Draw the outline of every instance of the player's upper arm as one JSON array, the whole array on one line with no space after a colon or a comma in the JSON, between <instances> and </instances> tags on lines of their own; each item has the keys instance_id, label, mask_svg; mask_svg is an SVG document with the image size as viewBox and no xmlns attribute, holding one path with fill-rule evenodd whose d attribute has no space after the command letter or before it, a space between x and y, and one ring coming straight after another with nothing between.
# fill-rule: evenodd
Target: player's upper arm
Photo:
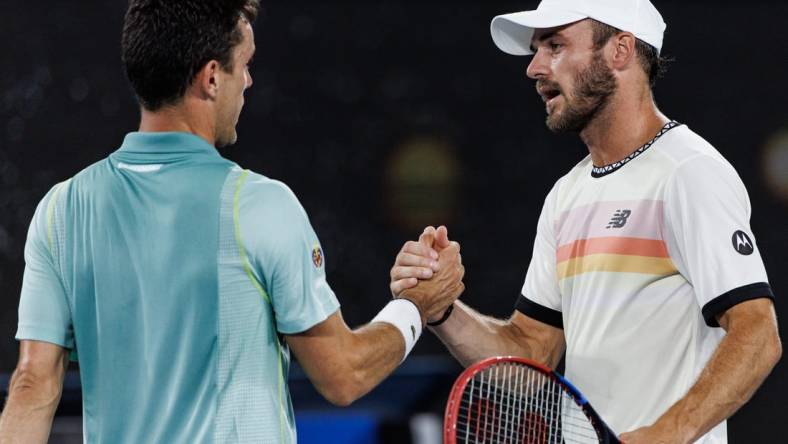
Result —
<instances>
[{"instance_id":1,"label":"player's upper arm","mask_svg":"<svg viewBox=\"0 0 788 444\"><path fill-rule=\"evenodd\" d=\"M339 304L325 277L325 255L319 240L312 227L305 211L292 191L280 182L251 173L241 191L239 204L241 237L248 254L254 272L259 278L273 305L279 332L287 334L302 332L325 320L339 309Z\"/></svg>"},{"instance_id":2,"label":"player's upper arm","mask_svg":"<svg viewBox=\"0 0 788 444\"><path fill-rule=\"evenodd\" d=\"M555 327L563 328L562 313L562 302L558 279L556 262L558 242L554 227L554 213L560 180L546 198L538 221L532 256L521 292L516 305L517 310L530 317Z\"/></svg>"},{"instance_id":3,"label":"player's upper arm","mask_svg":"<svg viewBox=\"0 0 788 444\"><path fill-rule=\"evenodd\" d=\"M718 327L717 318L731 308L746 301L762 298L774 299L755 238L750 228L750 204L746 189L734 169L720 157L702 154L686 160L676 170L666 184L664 206L666 239L671 259L683 275L693 287L705 321L709 326Z\"/></svg>"},{"instance_id":4,"label":"player's upper arm","mask_svg":"<svg viewBox=\"0 0 788 444\"><path fill-rule=\"evenodd\" d=\"M759 359L765 360L773 365L777 363L782 354L782 347L773 303L771 299L764 297L746 301L731 307L717 317L720 326L729 334L739 334L750 342L758 344L760 348Z\"/></svg>"},{"instance_id":5,"label":"player's upper arm","mask_svg":"<svg viewBox=\"0 0 788 444\"><path fill-rule=\"evenodd\" d=\"M19 306L19 320L16 338L20 340L44 341L70 349L74 348L74 339L70 308L57 261L58 235L56 225L61 207L57 205L65 184L58 184L40 202L31 222L25 246L25 268Z\"/></svg>"},{"instance_id":6,"label":"player's upper arm","mask_svg":"<svg viewBox=\"0 0 788 444\"><path fill-rule=\"evenodd\" d=\"M310 376L319 374L311 371L325 365L329 365L332 361L340 359L341 352L350 343L352 332L343 320L340 312L336 312L323 321L303 332L285 335L288 344L305 370Z\"/></svg>"},{"instance_id":7,"label":"player's upper arm","mask_svg":"<svg viewBox=\"0 0 788 444\"><path fill-rule=\"evenodd\" d=\"M521 292L516 302L514 315L510 318L507 331L512 340L523 344L527 355L552 367L558 364L565 349L563 326L562 301L556 264L557 251L559 247L554 225L556 202L562 181L560 179L547 196L539 217L532 255Z\"/></svg>"},{"instance_id":8,"label":"player's upper arm","mask_svg":"<svg viewBox=\"0 0 788 444\"><path fill-rule=\"evenodd\" d=\"M349 357L345 355L354 350L354 341L353 334L341 316L341 312L337 311L326 319L316 324L307 330L299 333L284 335L287 343L312 383L322 395L332 402L343 405L348 403L340 400L347 396L342 393L351 392L354 387L344 388L343 386L354 383L354 372Z\"/></svg>"},{"instance_id":9,"label":"player's upper arm","mask_svg":"<svg viewBox=\"0 0 788 444\"><path fill-rule=\"evenodd\" d=\"M552 368L558 364L565 351L566 343L563 329L530 317L516 309L508 322L508 327L504 330L509 337L510 341L523 345L523 350L522 354L543 363Z\"/></svg>"},{"instance_id":10,"label":"player's upper arm","mask_svg":"<svg viewBox=\"0 0 788 444\"><path fill-rule=\"evenodd\" d=\"M751 329L762 327L772 331L779 342L779 336L777 336L777 321L773 303L771 299L765 297L750 300L736 305L717 316L718 323L724 330L729 331L733 328Z\"/></svg>"}]
</instances>

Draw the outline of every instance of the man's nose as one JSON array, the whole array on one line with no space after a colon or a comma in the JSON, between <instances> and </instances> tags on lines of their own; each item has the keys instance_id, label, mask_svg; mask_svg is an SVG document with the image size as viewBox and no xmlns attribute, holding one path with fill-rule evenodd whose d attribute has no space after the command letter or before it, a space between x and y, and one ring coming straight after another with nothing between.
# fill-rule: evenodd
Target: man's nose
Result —
<instances>
[{"instance_id":1,"label":"man's nose","mask_svg":"<svg viewBox=\"0 0 788 444\"><path fill-rule=\"evenodd\" d=\"M247 70L246 75L246 82L245 89L247 89L251 87L253 83L252 77L251 73Z\"/></svg>"},{"instance_id":2,"label":"man's nose","mask_svg":"<svg viewBox=\"0 0 788 444\"><path fill-rule=\"evenodd\" d=\"M526 71L527 77L536 80L543 77L547 76L549 72L549 67L547 54L540 49L537 50L529 64Z\"/></svg>"}]
</instances>

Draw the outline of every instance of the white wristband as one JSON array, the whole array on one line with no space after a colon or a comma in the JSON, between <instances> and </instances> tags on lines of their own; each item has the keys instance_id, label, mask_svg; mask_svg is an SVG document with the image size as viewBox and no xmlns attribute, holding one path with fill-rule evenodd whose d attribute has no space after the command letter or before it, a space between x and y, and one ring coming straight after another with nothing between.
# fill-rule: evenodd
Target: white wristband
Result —
<instances>
[{"instance_id":1,"label":"white wristband","mask_svg":"<svg viewBox=\"0 0 788 444\"><path fill-rule=\"evenodd\" d=\"M404 361L416 343L422 332L422 323L420 314L418 309L414 303L405 299L396 299L389 302L369 323L382 322L390 324L397 328L403 336L405 343L405 352L401 362Z\"/></svg>"}]
</instances>

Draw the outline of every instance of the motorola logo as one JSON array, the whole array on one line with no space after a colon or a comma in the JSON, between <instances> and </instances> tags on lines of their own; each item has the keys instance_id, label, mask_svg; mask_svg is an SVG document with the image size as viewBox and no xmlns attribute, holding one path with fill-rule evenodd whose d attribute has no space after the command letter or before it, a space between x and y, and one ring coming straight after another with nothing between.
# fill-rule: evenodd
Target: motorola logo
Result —
<instances>
[{"instance_id":1,"label":"motorola logo","mask_svg":"<svg viewBox=\"0 0 788 444\"><path fill-rule=\"evenodd\" d=\"M753 243L747 234L740 230L737 230L732 237L732 243L735 250L739 253L743 255L749 255L753 253L754 249Z\"/></svg>"}]
</instances>

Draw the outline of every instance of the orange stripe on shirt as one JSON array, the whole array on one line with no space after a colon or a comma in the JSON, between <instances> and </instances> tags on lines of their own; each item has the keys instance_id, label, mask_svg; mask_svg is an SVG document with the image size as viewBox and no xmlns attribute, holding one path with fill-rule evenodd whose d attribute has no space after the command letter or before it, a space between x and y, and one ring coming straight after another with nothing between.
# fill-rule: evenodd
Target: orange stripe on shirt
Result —
<instances>
[{"instance_id":1,"label":"orange stripe on shirt","mask_svg":"<svg viewBox=\"0 0 788 444\"><path fill-rule=\"evenodd\" d=\"M571 243L566 244L558 248L556 255L556 261L559 263L574 258L594 254L612 254L655 257L660 257L665 258L669 257L665 243L661 240L646 239L629 237L597 237L589 239L581 239Z\"/></svg>"},{"instance_id":2,"label":"orange stripe on shirt","mask_svg":"<svg viewBox=\"0 0 788 444\"><path fill-rule=\"evenodd\" d=\"M664 257L653 257L612 254L593 254L567 260L557 264L557 275L559 280L565 278L589 272L614 272L637 273L666 276L674 274L678 272L670 258Z\"/></svg>"}]
</instances>

